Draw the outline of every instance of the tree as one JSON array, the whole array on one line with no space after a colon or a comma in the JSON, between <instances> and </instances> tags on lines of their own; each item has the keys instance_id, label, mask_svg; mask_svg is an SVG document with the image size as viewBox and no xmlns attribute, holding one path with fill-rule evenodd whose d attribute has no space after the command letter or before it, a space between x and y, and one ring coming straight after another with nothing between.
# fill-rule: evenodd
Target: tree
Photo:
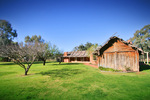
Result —
<instances>
[{"instance_id":1,"label":"tree","mask_svg":"<svg viewBox=\"0 0 150 100\"><path fill-rule=\"evenodd\" d=\"M25 38L25 42L28 43L35 43L35 42L39 43L39 44L41 48L40 47L38 51L37 55L38 53L37 58L40 58L38 59L43 61L43 65L47 64L46 63L46 60L51 57L52 58L56 57L56 53L57 54L59 50L57 46L55 45L50 44L52 43L46 43L43 41L45 40L40 37L42 36L37 36L35 35L31 37L27 36Z\"/></svg>"},{"instance_id":2,"label":"tree","mask_svg":"<svg viewBox=\"0 0 150 100\"><path fill-rule=\"evenodd\" d=\"M17 37L17 35L16 30L12 30L14 29L12 28L10 23L8 21L4 20L0 20L0 45L4 44L7 45L5 44L10 44L15 37ZM2 44L2 42L3 42L3 43Z\"/></svg>"},{"instance_id":3,"label":"tree","mask_svg":"<svg viewBox=\"0 0 150 100\"><path fill-rule=\"evenodd\" d=\"M62 60L61 58L63 55L63 51L61 49L60 51L58 47L56 50L55 48L55 52L54 55L56 59L59 63L60 65Z\"/></svg>"},{"instance_id":4,"label":"tree","mask_svg":"<svg viewBox=\"0 0 150 100\"><path fill-rule=\"evenodd\" d=\"M96 49L98 46L98 44L93 44L89 49L88 47L87 52L90 57L91 53L93 53Z\"/></svg>"},{"instance_id":5,"label":"tree","mask_svg":"<svg viewBox=\"0 0 150 100\"><path fill-rule=\"evenodd\" d=\"M78 51L83 51L87 49L87 48L82 44L78 46Z\"/></svg>"},{"instance_id":6,"label":"tree","mask_svg":"<svg viewBox=\"0 0 150 100\"><path fill-rule=\"evenodd\" d=\"M38 58L43 61L43 65L45 66L46 60L53 55L51 48L51 44L49 43L40 43L41 47L41 48L38 52Z\"/></svg>"},{"instance_id":7,"label":"tree","mask_svg":"<svg viewBox=\"0 0 150 100\"><path fill-rule=\"evenodd\" d=\"M89 42L88 41L85 45L86 50L88 50L91 46L95 45Z\"/></svg>"},{"instance_id":8,"label":"tree","mask_svg":"<svg viewBox=\"0 0 150 100\"><path fill-rule=\"evenodd\" d=\"M40 60L41 59L43 61L43 65L45 65L47 59L50 58L56 58L58 60L59 58L59 61L61 64L60 60L61 62L61 57L63 53L63 52L59 50L59 48L55 45L50 44L52 43L40 43L42 48L42 50L41 48L38 52L38 56Z\"/></svg>"},{"instance_id":9,"label":"tree","mask_svg":"<svg viewBox=\"0 0 150 100\"><path fill-rule=\"evenodd\" d=\"M50 55L50 53L48 49L49 49L49 45L46 43L44 43L44 38L43 40L39 34L39 36L35 35L31 37L30 36L26 36L25 39L25 43L28 43L26 44L31 43L38 43L39 44L41 48L40 47L38 51L37 55L38 53L37 57L41 60L43 61L43 65L45 65L46 61L46 60Z\"/></svg>"},{"instance_id":10,"label":"tree","mask_svg":"<svg viewBox=\"0 0 150 100\"><path fill-rule=\"evenodd\" d=\"M8 57L14 61L14 63L16 63L17 64L25 70L25 74L26 76L33 63L38 54L38 51L42 48L39 43L35 42L37 43L30 43L26 44L20 43L21 44L16 44L2 45L0 49L0 56L3 57Z\"/></svg>"},{"instance_id":11,"label":"tree","mask_svg":"<svg viewBox=\"0 0 150 100\"><path fill-rule=\"evenodd\" d=\"M78 46L74 47L73 51L83 51L89 49L93 44L89 42L87 42L87 43L83 45L84 44L82 44Z\"/></svg>"},{"instance_id":12,"label":"tree","mask_svg":"<svg viewBox=\"0 0 150 100\"><path fill-rule=\"evenodd\" d=\"M134 45L138 47L147 52L150 52L150 25L145 25L142 29L138 30L135 32L133 37L129 39L132 41Z\"/></svg>"},{"instance_id":13,"label":"tree","mask_svg":"<svg viewBox=\"0 0 150 100\"><path fill-rule=\"evenodd\" d=\"M35 43L34 42L44 43L44 38L43 40L39 34L39 36L35 35L31 36L33 37L27 36L25 38L25 43L31 42Z\"/></svg>"}]
</instances>

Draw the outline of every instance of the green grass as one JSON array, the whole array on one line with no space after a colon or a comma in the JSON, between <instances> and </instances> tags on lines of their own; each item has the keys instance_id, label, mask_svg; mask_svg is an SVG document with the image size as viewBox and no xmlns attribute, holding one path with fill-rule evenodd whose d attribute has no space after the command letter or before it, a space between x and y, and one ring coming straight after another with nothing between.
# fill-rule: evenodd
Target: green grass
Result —
<instances>
[{"instance_id":1,"label":"green grass","mask_svg":"<svg viewBox=\"0 0 150 100\"><path fill-rule=\"evenodd\" d=\"M1 62L0 65L0 100L27 100L25 99L32 100L68 100L121 100L149 100L150 96L150 70L149 68L145 68L143 67L142 71L137 73L131 73L109 72L100 72L100 70L92 67L81 64L68 63L63 63L59 65L57 62L50 62L46 63L46 66L43 66L41 62L38 62L32 65L30 70L27 76L24 76L24 69L10 62L6 63Z\"/></svg>"}]
</instances>

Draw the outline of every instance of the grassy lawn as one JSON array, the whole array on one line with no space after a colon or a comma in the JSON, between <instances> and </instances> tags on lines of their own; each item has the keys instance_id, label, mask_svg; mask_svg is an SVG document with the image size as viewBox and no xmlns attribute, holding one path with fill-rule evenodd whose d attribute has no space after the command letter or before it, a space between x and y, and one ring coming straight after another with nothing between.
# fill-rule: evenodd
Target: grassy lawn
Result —
<instances>
[{"instance_id":1,"label":"grassy lawn","mask_svg":"<svg viewBox=\"0 0 150 100\"><path fill-rule=\"evenodd\" d=\"M23 100L27 99L38 100L60 100L58 99L65 100L98 100L102 99L109 100L144 100L149 100L150 98L150 69L148 68L144 68L144 65L142 71L137 73L131 73L109 72L100 72L100 70L86 65L80 64L68 63L63 63L60 65L56 62L52 62L46 63L46 66L43 66L40 62L32 65L30 70L27 76L24 76L24 69L12 63L2 63L1 61L0 66L0 99L3 100Z\"/></svg>"}]
</instances>

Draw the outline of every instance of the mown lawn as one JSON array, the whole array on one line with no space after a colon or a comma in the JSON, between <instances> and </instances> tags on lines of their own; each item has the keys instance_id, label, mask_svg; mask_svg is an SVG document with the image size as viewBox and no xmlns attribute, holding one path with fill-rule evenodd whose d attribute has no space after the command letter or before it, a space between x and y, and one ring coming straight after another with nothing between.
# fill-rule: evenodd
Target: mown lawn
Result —
<instances>
[{"instance_id":1,"label":"mown lawn","mask_svg":"<svg viewBox=\"0 0 150 100\"><path fill-rule=\"evenodd\" d=\"M56 62L50 62L46 63L46 66L43 66L40 62L32 65L30 70L27 76L24 76L24 72L23 68L19 67L19 66L9 62L10 63L2 63L1 61L0 66L0 100L24 100L28 99L37 100L104 100L140 100L149 100L150 98L150 69L148 68L143 68L141 72L135 73L130 73L108 72L100 72L100 70L92 67L81 64L68 63L63 63L60 65Z\"/></svg>"}]
</instances>

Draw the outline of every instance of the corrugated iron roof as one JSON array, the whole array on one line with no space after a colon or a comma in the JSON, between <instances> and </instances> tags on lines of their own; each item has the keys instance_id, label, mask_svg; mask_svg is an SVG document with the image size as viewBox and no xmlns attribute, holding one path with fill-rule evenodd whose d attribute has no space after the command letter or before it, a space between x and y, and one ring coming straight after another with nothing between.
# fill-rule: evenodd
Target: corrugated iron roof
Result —
<instances>
[{"instance_id":1,"label":"corrugated iron roof","mask_svg":"<svg viewBox=\"0 0 150 100\"><path fill-rule=\"evenodd\" d=\"M125 41L122 39L115 36L111 37L110 38L108 41L106 41L104 45L100 47L96 47L98 48L92 53L97 54L99 53L97 52L103 48L103 47L109 43L111 43L109 41L113 39L117 39L124 43L125 44L131 47L136 50L140 51L140 54L143 54L143 50L142 49L135 46L131 44L126 41Z\"/></svg>"},{"instance_id":2,"label":"corrugated iron roof","mask_svg":"<svg viewBox=\"0 0 150 100\"><path fill-rule=\"evenodd\" d=\"M65 57L89 57L87 52L85 51L71 51L73 52L69 52L68 51L67 56L62 56Z\"/></svg>"}]
</instances>

